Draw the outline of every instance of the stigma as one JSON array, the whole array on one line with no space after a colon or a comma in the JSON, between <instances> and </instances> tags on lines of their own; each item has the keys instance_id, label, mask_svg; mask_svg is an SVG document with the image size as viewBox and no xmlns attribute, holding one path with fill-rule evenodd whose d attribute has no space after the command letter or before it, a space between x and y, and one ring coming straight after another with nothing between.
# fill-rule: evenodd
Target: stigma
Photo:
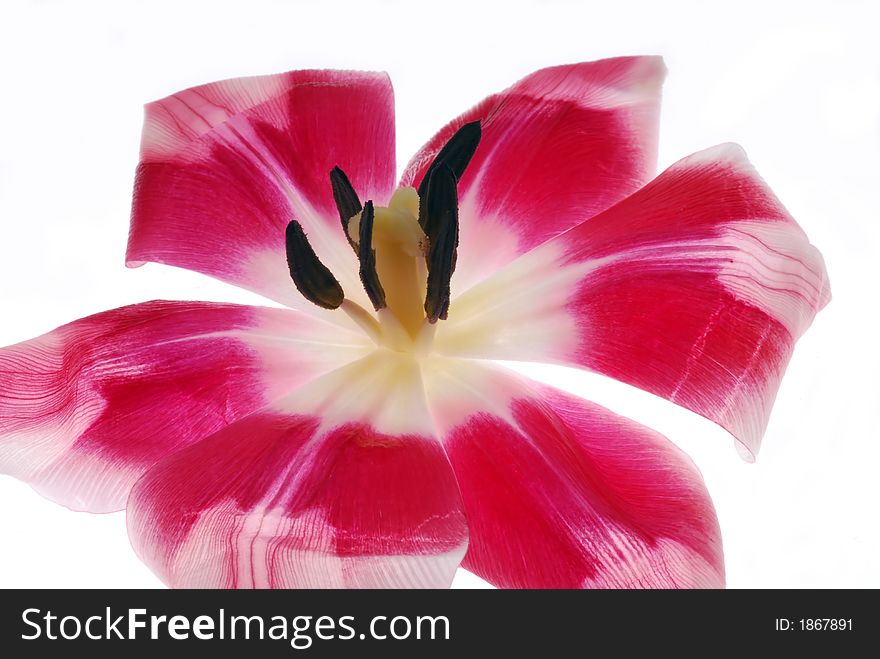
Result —
<instances>
[{"instance_id":1,"label":"stigma","mask_svg":"<svg viewBox=\"0 0 880 659\"><path fill-rule=\"evenodd\" d=\"M450 302L450 282L455 268L459 236L457 183L478 146L481 131L479 121L463 125L438 153L427 170L418 188L404 187L397 189L386 206L375 206L370 199L362 204L346 174L337 165L330 173L330 182L342 229L358 261L361 283L375 311L375 316L347 298L337 279L318 258L298 222L292 219L287 228L286 237L288 267L295 286L308 301L327 309L342 309L380 345L399 351L422 352L429 347L436 322L447 318Z\"/></svg>"}]
</instances>

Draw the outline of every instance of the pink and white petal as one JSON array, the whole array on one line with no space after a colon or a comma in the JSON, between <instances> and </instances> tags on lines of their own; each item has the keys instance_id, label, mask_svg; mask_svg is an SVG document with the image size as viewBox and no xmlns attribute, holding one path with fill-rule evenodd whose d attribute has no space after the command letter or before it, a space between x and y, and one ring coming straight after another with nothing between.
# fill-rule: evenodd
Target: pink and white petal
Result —
<instances>
[{"instance_id":1,"label":"pink and white petal","mask_svg":"<svg viewBox=\"0 0 880 659\"><path fill-rule=\"evenodd\" d=\"M294 394L165 459L143 476L133 489L128 508L129 535L136 552L164 582L173 587L251 588L334 587L448 587L467 547L467 530L456 483L443 449L435 437L425 403L420 373L415 360L384 350L319 379Z\"/></svg>"},{"instance_id":2,"label":"pink and white petal","mask_svg":"<svg viewBox=\"0 0 880 659\"><path fill-rule=\"evenodd\" d=\"M75 510L105 512L123 509L131 486L144 471L161 458L212 433L325 372L366 353L366 342L358 335L289 310L198 302L155 301L124 307L80 319L34 339L0 349L0 471L26 481L45 496Z\"/></svg>"},{"instance_id":3,"label":"pink and white petal","mask_svg":"<svg viewBox=\"0 0 880 659\"><path fill-rule=\"evenodd\" d=\"M516 374L473 361L437 359L426 384L433 412L458 481L468 520L470 544L462 566L498 587L547 588L723 587L724 571L720 534L715 512L699 472L685 454L659 434L596 405L523 379Z\"/></svg>"},{"instance_id":4,"label":"pink and white petal","mask_svg":"<svg viewBox=\"0 0 880 659\"><path fill-rule=\"evenodd\" d=\"M502 272L453 301L447 324L438 329L437 346L442 353L505 359L545 361L585 367L657 394L716 422L733 434L746 459L757 453L780 382L795 343L830 297L823 258L735 145L721 145L681 160L631 197L524 256Z\"/></svg>"},{"instance_id":5,"label":"pink and white petal","mask_svg":"<svg viewBox=\"0 0 880 659\"><path fill-rule=\"evenodd\" d=\"M321 259L336 274L351 300L363 296L357 273L357 262L342 230L330 187L329 172L337 164L346 172L360 196L380 204L388 201L394 185L395 159L393 92L386 74L342 71L294 71L283 74L230 80L188 89L148 105L135 185L127 263L131 268L152 261L191 269L252 290L291 306L305 305L290 283L284 248L284 231L290 219L299 219ZM308 304L309 312L320 312Z\"/></svg>"},{"instance_id":6,"label":"pink and white petal","mask_svg":"<svg viewBox=\"0 0 880 659\"><path fill-rule=\"evenodd\" d=\"M541 69L502 92L489 97L444 127L409 161L401 184L418 186L435 155L462 124L480 119L482 126L482 141L459 184L461 240L454 288L461 292L526 251L614 204L646 183L655 174L660 94L665 68L660 57L626 57Z\"/></svg>"}]
</instances>

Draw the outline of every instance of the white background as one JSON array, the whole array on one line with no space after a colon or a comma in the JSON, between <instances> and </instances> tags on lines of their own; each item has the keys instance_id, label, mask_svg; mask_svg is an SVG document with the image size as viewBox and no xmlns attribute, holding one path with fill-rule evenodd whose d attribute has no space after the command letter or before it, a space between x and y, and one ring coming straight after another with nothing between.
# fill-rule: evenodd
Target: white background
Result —
<instances>
[{"instance_id":1,"label":"white background","mask_svg":"<svg viewBox=\"0 0 880 659\"><path fill-rule=\"evenodd\" d=\"M719 513L730 587L880 587L877 474L880 466L880 365L877 343L880 231L880 53L876 4L871 2L573 2L436 2L374 1L191 3L179 2L3 2L0 23L0 345L27 339L75 318L115 306L157 298L256 302L256 297L196 274L153 265L129 272L123 266L131 192L144 102L214 79L302 68L383 69L391 74L397 98L398 168L440 125L485 96L539 67L625 54L663 54L669 69L661 121L660 168L694 151L725 141L738 141L826 258L835 297L797 346L756 465L740 461L725 431L668 403L608 380L561 369L530 369L532 373L655 427L687 450L701 469ZM148 587L162 585L129 549L123 514L97 515L71 512L47 501L16 480L0 476L0 587ZM460 571L455 585L480 585L479 579Z\"/></svg>"}]
</instances>

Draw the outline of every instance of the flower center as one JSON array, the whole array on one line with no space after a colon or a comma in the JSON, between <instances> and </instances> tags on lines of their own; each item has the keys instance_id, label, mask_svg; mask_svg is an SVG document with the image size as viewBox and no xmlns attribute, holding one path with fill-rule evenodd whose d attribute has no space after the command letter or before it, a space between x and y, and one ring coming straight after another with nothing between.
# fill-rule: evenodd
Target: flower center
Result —
<instances>
[{"instance_id":1,"label":"flower center","mask_svg":"<svg viewBox=\"0 0 880 659\"><path fill-rule=\"evenodd\" d=\"M342 309L369 334L378 345L405 352L427 352L432 342L435 323L447 317L450 300L450 281L455 268L458 242L458 202L457 183L471 159L480 140L481 129L478 121L463 125L438 153L426 172L418 189L403 187L394 193L387 207L375 207L371 200L362 205L347 176L338 166L330 174L332 190L346 238L357 256L361 282L376 312L375 316L346 297L337 279L318 258L297 221L292 219L286 230L286 251L291 276L297 288L306 299L323 308Z\"/></svg>"}]
</instances>

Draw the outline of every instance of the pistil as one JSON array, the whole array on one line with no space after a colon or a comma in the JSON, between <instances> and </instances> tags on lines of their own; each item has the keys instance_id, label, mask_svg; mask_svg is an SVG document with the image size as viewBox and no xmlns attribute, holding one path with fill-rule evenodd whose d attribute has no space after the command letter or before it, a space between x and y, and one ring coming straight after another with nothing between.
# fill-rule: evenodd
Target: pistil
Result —
<instances>
[{"instance_id":1,"label":"pistil","mask_svg":"<svg viewBox=\"0 0 880 659\"><path fill-rule=\"evenodd\" d=\"M420 262L424 263L425 236L418 224L418 196L413 188L400 188L392 197L387 208L381 207L375 209L372 218L371 246L375 251L374 268L384 293L384 303L411 339L415 339L425 322L425 314L422 307L427 275L424 266L419 267ZM365 211L352 219L348 225L349 238L356 240L363 247L361 236L363 231ZM362 280L364 262L362 257ZM365 279L365 287L369 288Z\"/></svg>"}]
</instances>

